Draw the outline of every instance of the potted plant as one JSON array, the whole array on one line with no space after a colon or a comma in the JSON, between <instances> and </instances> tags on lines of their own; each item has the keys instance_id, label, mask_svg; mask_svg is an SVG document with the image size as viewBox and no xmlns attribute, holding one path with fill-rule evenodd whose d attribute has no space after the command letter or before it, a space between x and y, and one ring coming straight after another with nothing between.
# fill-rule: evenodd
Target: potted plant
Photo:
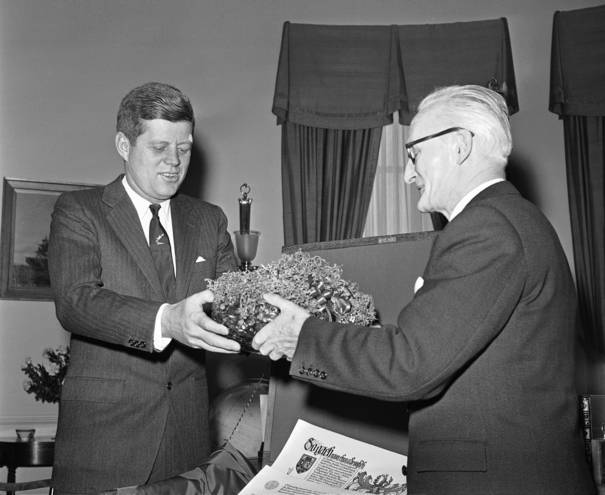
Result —
<instances>
[{"instance_id":1,"label":"potted plant","mask_svg":"<svg viewBox=\"0 0 605 495\"><path fill-rule=\"evenodd\" d=\"M21 369L27 377L23 385L26 392L34 395L36 401L52 403L58 403L63 382L69 363L69 347L62 346L55 349L48 348L43 351L43 357L48 361L48 365L39 363L35 364L32 362L31 358L27 358Z\"/></svg>"}]
</instances>

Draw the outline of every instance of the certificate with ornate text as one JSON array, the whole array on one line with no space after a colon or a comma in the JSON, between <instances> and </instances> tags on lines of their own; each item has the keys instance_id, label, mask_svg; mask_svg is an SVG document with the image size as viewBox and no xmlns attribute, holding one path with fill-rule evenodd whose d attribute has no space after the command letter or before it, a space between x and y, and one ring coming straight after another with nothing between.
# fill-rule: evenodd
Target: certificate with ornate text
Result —
<instances>
[{"instance_id":1,"label":"certificate with ornate text","mask_svg":"<svg viewBox=\"0 0 605 495\"><path fill-rule=\"evenodd\" d=\"M267 465L253 478L238 495L269 495L276 494L299 495L347 495L351 493L343 489L334 488L325 485L291 477L271 466Z\"/></svg>"},{"instance_id":2,"label":"certificate with ornate text","mask_svg":"<svg viewBox=\"0 0 605 495\"><path fill-rule=\"evenodd\" d=\"M299 419L280 454L271 467L265 466L240 493L240 495L261 495L275 493L318 495L356 492L378 494L407 495L406 475L407 457L403 455L321 428Z\"/></svg>"}]
</instances>

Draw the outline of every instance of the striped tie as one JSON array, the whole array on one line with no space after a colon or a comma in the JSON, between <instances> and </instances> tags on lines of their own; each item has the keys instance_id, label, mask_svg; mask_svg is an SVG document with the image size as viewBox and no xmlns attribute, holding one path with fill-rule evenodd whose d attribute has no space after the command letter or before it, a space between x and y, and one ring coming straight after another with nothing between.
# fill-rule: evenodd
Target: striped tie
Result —
<instances>
[{"instance_id":1,"label":"striped tie","mask_svg":"<svg viewBox=\"0 0 605 495\"><path fill-rule=\"evenodd\" d=\"M149 240L151 253L167 300L173 303L176 287L176 282L169 238L159 219L158 212L161 207L159 204L152 204L149 206L152 213L152 217L149 227Z\"/></svg>"}]
</instances>

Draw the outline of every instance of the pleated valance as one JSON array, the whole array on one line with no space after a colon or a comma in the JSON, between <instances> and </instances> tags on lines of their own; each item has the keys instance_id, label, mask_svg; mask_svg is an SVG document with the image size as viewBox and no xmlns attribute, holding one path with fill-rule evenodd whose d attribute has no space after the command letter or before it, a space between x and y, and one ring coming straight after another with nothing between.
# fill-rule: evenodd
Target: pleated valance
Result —
<instances>
[{"instance_id":1,"label":"pleated valance","mask_svg":"<svg viewBox=\"0 0 605 495\"><path fill-rule=\"evenodd\" d=\"M569 11L558 11L554 13L552 41L550 95L549 110L560 115L605 116L605 5Z\"/></svg>"},{"instance_id":2,"label":"pleated valance","mask_svg":"<svg viewBox=\"0 0 605 495\"><path fill-rule=\"evenodd\" d=\"M399 26L398 33L408 108L401 108L400 121L408 125L421 100L430 92L437 87L455 84L473 84L490 87L506 97L510 114L519 111L508 26L505 18L492 20L437 24Z\"/></svg>"},{"instance_id":3,"label":"pleated valance","mask_svg":"<svg viewBox=\"0 0 605 495\"><path fill-rule=\"evenodd\" d=\"M279 121L288 121L313 127L347 129L369 128L382 126L392 121L392 113L400 107L401 85L400 73L398 69L396 29L388 26L336 26L293 24L286 22L283 31L273 109Z\"/></svg>"},{"instance_id":4,"label":"pleated valance","mask_svg":"<svg viewBox=\"0 0 605 495\"><path fill-rule=\"evenodd\" d=\"M507 99L511 114L518 110L518 104L507 21L502 19L457 23L393 26L342 26L284 23L273 106L279 124L285 121L315 127L341 129L356 129L378 127L392 122L392 113L400 111L400 121L407 124L415 112L419 101L435 87L453 84L479 84L500 91Z\"/></svg>"}]
</instances>

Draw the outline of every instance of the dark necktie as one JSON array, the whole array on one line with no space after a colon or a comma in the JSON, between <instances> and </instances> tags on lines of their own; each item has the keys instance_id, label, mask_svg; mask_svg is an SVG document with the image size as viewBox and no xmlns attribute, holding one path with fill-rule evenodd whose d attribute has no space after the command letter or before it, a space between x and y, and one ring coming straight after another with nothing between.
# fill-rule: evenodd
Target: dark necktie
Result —
<instances>
[{"instance_id":1,"label":"dark necktie","mask_svg":"<svg viewBox=\"0 0 605 495\"><path fill-rule=\"evenodd\" d=\"M161 205L157 204L151 204L150 209L152 213L152 217L149 228L149 243L151 252L164 292L165 296L171 303L173 298L176 284L173 265L170 242L169 238L165 230L161 224L158 214Z\"/></svg>"}]
</instances>

